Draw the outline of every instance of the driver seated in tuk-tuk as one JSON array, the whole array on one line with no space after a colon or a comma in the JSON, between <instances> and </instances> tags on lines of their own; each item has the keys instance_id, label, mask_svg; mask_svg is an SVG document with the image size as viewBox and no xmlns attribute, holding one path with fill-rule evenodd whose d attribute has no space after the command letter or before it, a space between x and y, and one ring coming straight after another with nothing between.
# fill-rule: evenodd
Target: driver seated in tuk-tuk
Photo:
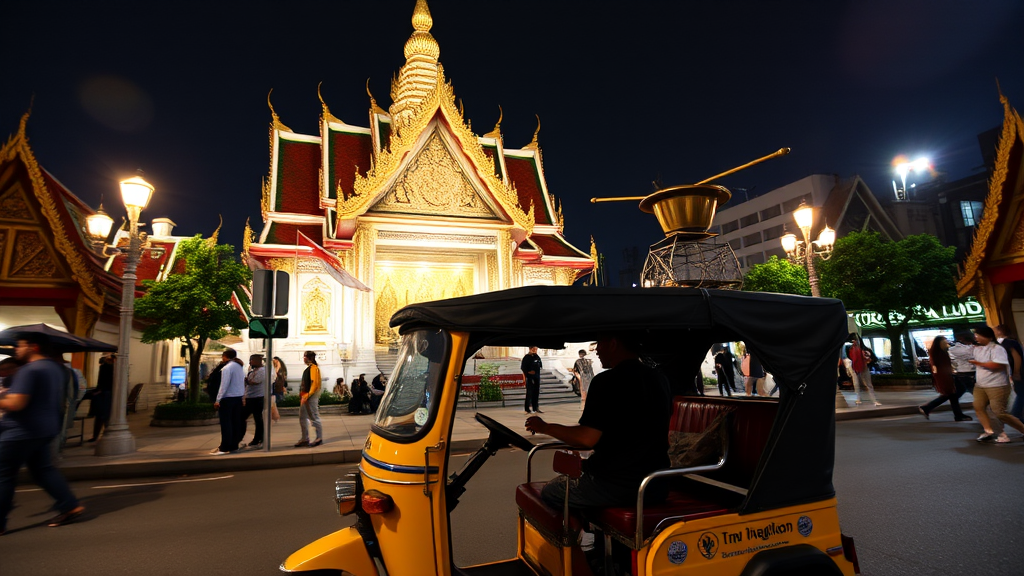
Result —
<instances>
[{"instance_id":1,"label":"driver seated in tuk-tuk","mask_svg":"<svg viewBox=\"0 0 1024 576\"><path fill-rule=\"evenodd\" d=\"M635 505L639 487L643 479L652 472L669 467L668 436L672 406L668 382L660 373L639 361L639 343L625 335L609 335L598 338L596 352L606 371L593 377L586 405L577 425L572 426L550 423L535 415L527 419L526 426L529 431L548 435L581 450L593 450L593 454L583 462L583 473L578 479L567 480L565 476L557 477L546 484L540 495L548 504L560 510L564 506L566 495L566 481L571 482L568 491L569 507L579 512L588 509ZM667 488L654 484L645 493L645 502L655 503L665 499Z\"/></svg>"}]
</instances>

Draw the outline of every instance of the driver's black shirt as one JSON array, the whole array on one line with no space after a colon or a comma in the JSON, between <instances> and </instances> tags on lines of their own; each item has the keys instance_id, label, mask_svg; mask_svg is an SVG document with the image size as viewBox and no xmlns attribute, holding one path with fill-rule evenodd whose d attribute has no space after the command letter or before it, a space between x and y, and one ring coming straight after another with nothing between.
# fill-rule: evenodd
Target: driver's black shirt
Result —
<instances>
[{"instance_id":1,"label":"driver's black shirt","mask_svg":"<svg viewBox=\"0 0 1024 576\"><path fill-rule=\"evenodd\" d=\"M602 434L594 449L593 455L583 463L583 470L593 476L616 484L635 488L651 472L669 467L668 450L668 433L671 414L671 400L668 383L658 372L633 359L622 362L614 368L593 377L579 424L600 430Z\"/></svg>"}]
</instances>

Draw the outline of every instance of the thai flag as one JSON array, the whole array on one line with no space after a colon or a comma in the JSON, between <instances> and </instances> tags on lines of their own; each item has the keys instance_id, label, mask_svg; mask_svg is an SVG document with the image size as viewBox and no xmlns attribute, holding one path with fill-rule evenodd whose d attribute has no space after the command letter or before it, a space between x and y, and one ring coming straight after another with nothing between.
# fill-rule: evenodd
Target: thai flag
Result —
<instances>
[{"instance_id":1,"label":"thai flag","mask_svg":"<svg viewBox=\"0 0 1024 576\"><path fill-rule=\"evenodd\" d=\"M339 258L334 254L328 251L300 232L297 232L297 245L307 247L311 249L314 256L324 261L327 265L327 272L337 281L341 284L348 287L363 291L373 291L349 273L344 269Z\"/></svg>"}]
</instances>

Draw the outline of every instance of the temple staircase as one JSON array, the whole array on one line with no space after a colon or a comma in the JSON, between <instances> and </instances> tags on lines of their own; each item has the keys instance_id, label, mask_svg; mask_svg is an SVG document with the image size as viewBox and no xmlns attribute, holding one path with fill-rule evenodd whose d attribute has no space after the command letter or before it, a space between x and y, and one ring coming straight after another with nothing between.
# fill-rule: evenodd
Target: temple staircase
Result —
<instances>
[{"instance_id":1,"label":"temple staircase","mask_svg":"<svg viewBox=\"0 0 1024 576\"><path fill-rule=\"evenodd\" d=\"M539 406L542 411L545 404L550 404L579 402L579 397L575 395L570 384L562 379L552 371L542 368L539 399ZM516 388L504 391L505 406L523 406L525 399L525 388Z\"/></svg>"}]
</instances>

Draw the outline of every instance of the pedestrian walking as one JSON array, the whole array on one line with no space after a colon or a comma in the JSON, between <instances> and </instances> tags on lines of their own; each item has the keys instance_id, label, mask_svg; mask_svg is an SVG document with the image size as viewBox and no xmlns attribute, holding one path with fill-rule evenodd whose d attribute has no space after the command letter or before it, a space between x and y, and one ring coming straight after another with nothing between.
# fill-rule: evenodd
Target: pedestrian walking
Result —
<instances>
[{"instance_id":1,"label":"pedestrian walking","mask_svg":"<svg viewBox=\"0 0 1024 576\"><path fill-rule=\"evenodd\" d=\"M223 360L223 355L222 360L210 373L206 381L207 383L206 391L210 400L216 401L220 391L222 376L222 371L227 362Z\"/></svg>"},{"instance_id":2,"label":"pedestrian walking","mask_svg":"<svg viewBox=\"0 0 1024 576\"><path fill-rule=\"evenodd\" d=\"M945 336L937 336L929 349L929 359L931 366L933 385L939 396L925 405L918 406L918 410L926 419L930 419L930 413L944 402L949 402L953 412L955 421L964 421L973 419L964 415L958 400L959 396L953 377L952 361L948 352L950 345Z\"/></svg>"},{"instance_id":3,"label":"pedestrian walking","mask_svg":"<svg viewBox=\"0 0 1024 576\"><path fill-rule=\"evenodd\" d=\"M5 384L10 384L0 394L0 411L5 412L0 422L0 535L5 534L7 517L12 507L18 472L22 465L26 465L33 480L55 500L55 508L59 513L47 521L48 526L55 527L69 523L81 515L84 509L57 468L53 465L50 446L63 424L60 404L65 395L67 372L61 364L50 358L49 337L38 333L23 333L18 339L15 353L18 360L24 363Z\"/></svg>"},{"instance_id":4,"label":"pedestrian walking","mask_svg":"<svg viewBox=\"0 0 1024 576\"><path fill-rule=\"evenodd\" d=\"M288 375L287 368L283 360L278 357L274 357L272 362L274 370L274 389L273 393L278 404L283 400L287 390L287 381Z\"/></svg>"},{"instance_id":5,"label":"pedestrian walking","mask_svg":"<svg viewBox=\"0 0 1024 576\"><path fill-rule=\"evenodd\" d=\"M572 372L578 383L581 398L580 409L584 409L591 381L594 375L591 359L586 358L586 351L582 349L578 351L578 358L573 365Z\"/></svg>"},{"instance_id":6,"label":"pedestrian walking","mask_svg":"<svg viewBox=\"0 0 1024 576\"><path fill-rule=\"evenodd\" d=\"M237 353L234 349L228 348L222 354L222 365L220 371L220 386L214 405L218 412L221 431L221 441L219 447L210 452L214 455L224 455L238 451L241 438L243 398L245 393L245 378L241 364L237 361Z\"/></svg>"},{"instance_id":7,"label":"pedestrian walking","mask_svg":"<svg viewBox=\"0 0 1024 576\"><path fill-rule=\"evenodd\" d=\"M848 351L848 357L851 361L851 366L854 372L853 381L856 398L855 405L858 406L862 404L861 385L866 388L871 399L875 406L879 406L883 405L876 398L871 379L871 375L869 364L872 360L871 351L864 347L862 339L855 333L851 333L849 339L851 346Z\"/></svg>"},{"instance_id":8,"label":"pedestrian walking","mask_svg":"<svg viewBox=\"0 0 1024 576\"><path fill-rule=\"evenodd\" d=\"M985 410L990 407L1000 422L1010 426L1024 434L1024 422L1007 412L1007 400L1010 393L1009 362L1005 349L997 344L993 329L985 326L974 330L975 338L978 343L974 350L974 359L970 362L976 366L976 383L973 395L975 412L985 431L976 439L981 442L994 440L997 444L1011 441L1004 431L996 437L991 420Z\"/></svg>"},{"instance_id":9,"label":"pedestrian walking","mask_svg":"<svg viewBox=\"0 0 1024 576\"><path fill-rule=\"evenodd\" d=\"M726 354L724 345L718 345L717 349L714 356L716 378L717 376L719 395L732 397L732 388L727 373L732 370L732 362L728 359L732 356Z\"/></svg>"},{"instance_id":10,"label":"pedestrian walking","mask_svg":"<svg viewBox=\"0 0 1024 576\"><path fill-rule=\"evenodd\" d=\"M1005 324L1000 324L994 328L998 343L1006 350L1010 364L1012 387L1016 397L1009 412L1018 419L1024 418L1024 381L1022 381L1022 364L1024 364L1024 349L1020 343Z\"/></svg>"},{"instance_id":11,"label":"pedestrian walking","mask_svg":"<svg viewBox=\"0 0 1024 576\"><path fill-rule=\"evenodd\" d=\"M526 391L524 407L525 413L528 415L532 413L543 413L539 408L540 375L543 365L542 361L538 353L538 347L534 346L529 348L529 353L522 358L521 365L521 370L524 374Z\"/></svg>"},{"instance_id":12,"label":"pedestrian walking","mask_svg":"<svg viewBox=\"0 0 1024 576\"><path fill-rule=\"evenodd\" d=\"M743 356L744 382L745 395L750 396L756 394L763 397L767 395L767 390L765 390L765 380L766 374L758 358L748 352Z\"/></svg>"},{"instance_id":13,"label":"pedestrian walking","mask_svg":"<svg viewBox=\"0 0 1024 576\"><path fill-rule=\"evenodd\" d=\"M307 366L303 373L300 388L300 406L299 417L301 440L294 447L315 447L323 444L323 429L319 413L319 400L321 389L321 376L314 351L305 351L303 357L304 362ZM308 428L311 424L315 431L315 440L310 442Z\"/></svg>"},{"instance_id":14,"label":"pedestrian walking","mask_svg":"<svg viewBox=\"0 0 1024 576\"><path fill-rule=\"evenodd\" d=\"M382 372L373 378L369 391L370 393L370 411L376 413L385 392L387 379Z\"/></svg>"},{"instance_id":15,"label":"pedestrian walking","mask_svg":"<svg viewBox=\"0 0 1024 576\"><path fill-rule=\"evenodd\" d=\"M970 362L974 357L974 348L975 344L972 333L961 333L955 337L956 342L951 345L948 351L952 362L954 373L954 380L958 393L958 398L966 392L974 392L976 367Z\"/></svg>"},{"instance_id":16,"label":"pedestrian walking","mask_svg":"<svg viewBox=\"0 0 1024 576\"><path fill-rule=\"evenodd\" d=\"M90 407L90 413L94 416L93 435L87 442L96 442L108 423L111 413L114 372L114 358L111 354L100 358L96 387L89 393Z\"/></svg>"},{"instance_id":17,"label":"pedestrian walking","mask_svg":"<svg viewBox=\"0 0 1024 576\"><path fill-rule=\"evenodd\" d=\"M248 446L252 448L261 448L264 440L264 415L266 376L266 368L263 364L263 355L255 354L250 356L250 368L245 378L245 394L243 400L243 406L241 418L240 440L246 433L248 417L252 416L254 421L254 436Z\"/></svg>"}]
</instances>

